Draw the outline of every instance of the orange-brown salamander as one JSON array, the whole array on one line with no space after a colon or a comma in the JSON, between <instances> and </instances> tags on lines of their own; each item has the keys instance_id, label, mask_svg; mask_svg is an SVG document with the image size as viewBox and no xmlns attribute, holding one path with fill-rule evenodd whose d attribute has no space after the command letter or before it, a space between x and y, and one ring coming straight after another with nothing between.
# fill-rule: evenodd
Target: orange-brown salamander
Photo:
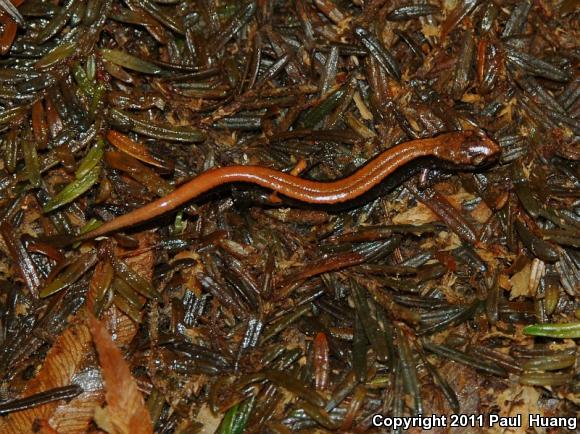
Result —
<instances>
[{"instance_id":1,"label":"orange-brown salamander","mask_svg":"<svg viewBox=\"0 0 580 434\"><path fill-rule=\"evenodd\" d=\"M330 182L318 182L305 179L265 167L237 165L212 169L205 172L180 186L169 194L142 207L107 222L98 228L76 238L76 241L89 239L144 222L172 210L210 190L225 184L239 182L256 184L302 202L317 204L335 204L349 201L362 195L378 184L390 174L412 160L422 157L434 157L453 164L470 168L478 167L490 162L498 156L500 148L494 141L473 131L448 132L432 138L412 140L395 146L383 152L348 177Z\"/></svg>"}]
</instances>

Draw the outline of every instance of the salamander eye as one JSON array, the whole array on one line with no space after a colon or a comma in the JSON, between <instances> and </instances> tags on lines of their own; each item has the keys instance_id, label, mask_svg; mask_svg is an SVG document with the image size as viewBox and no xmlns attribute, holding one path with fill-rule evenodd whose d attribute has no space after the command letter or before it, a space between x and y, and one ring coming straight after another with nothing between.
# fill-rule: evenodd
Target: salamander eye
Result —
<instances>
[{"instance_id":1,"label":"salamander eye","mask_svg":"<svg viewBox=\"0 0 580 434\"><path fill-rule=\"evenodd\" d=\"M467 146L464 150L464 155L468 160L467 164L474 166L480 166L486 163L494 158L499 152L499 148L496 144L491 141L487 140L477 139L479 140L467 144Z\"/></svg>"},{"instance_id":2,"label":"salamander eye","mask_svg":"<svg viewBox=\"0 0 580 434\"><path fill-rule=\"evenodd\" d=\"M478 166L484 163L487 159L487 155L483 154L479 154L472 157L472 164Z\"/></svg>"}]
</instances>

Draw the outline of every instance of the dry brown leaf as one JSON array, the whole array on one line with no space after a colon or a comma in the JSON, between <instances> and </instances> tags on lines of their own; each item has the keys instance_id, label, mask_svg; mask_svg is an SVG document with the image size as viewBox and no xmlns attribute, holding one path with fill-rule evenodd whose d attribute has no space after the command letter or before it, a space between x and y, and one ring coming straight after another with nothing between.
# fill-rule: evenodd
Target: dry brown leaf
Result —
<instances>
[{"instance_id":1,"label":"dry brown leaf","mask_svg":"<svg viewBox=\"0 0 580 434\"><path fill-rule=\"evenodd\" d=\"M36 421L35 426L34 428L36 433L41 434L60 434L59 432L52 427L46 419L41 419L43 420Z\"/></svg>"},{"instance_id":2,"label":"dry brown leaf","mask_svg":"<svg viewBox=\"0 0 580 434\"><path fill-rule=\"evenodd\" d=\"M134 271L150 282L152 281L155 258L154 250L148 249L157 242L158 238L157 234L150 232L144 232L136 235L135 238L140 242L136 250L142 250L142 253L124 258L125 263ZM121 346L129 343L133 338L137 331L137 325L127 316L114 306L105 313L103 318L108 330L115 336L115 341ZM132 252L118 247L115 250L115 254L120 256Z\"/></svg>"},{"instance_id":3,"label":"dry brown leaf","mask_svg":"<svg viewBox=\"0 0 580 434\"><path fill-rule=\"evenodd\" d=\"M426 24L425 23L422 27L422 31L425 36L438 37L440 36L440 28L441 27L432 25Z\"/></svg>"},{"instance_id":4,"label":"dry brown leaf","mask_svg":"<svg viewBox=\"0 0 580 434\"><path fill-rule=\"evenodd\" d=\"M441 231L437 235L437 243L442 251L450 251L456 249L462 245L461 239L459 237L456 233L452 232Z\"/></svg>"},{"instance_id":5,"label":"dry brown leaf","mask_svg":"<svg viewBox=\"0 0 580 434\"><path fill-rule=\"evenodd\" d=\"M138 247L134 250L143 252L123 258L127 265L144 278L149 281L151 281L153 277L153 272L155 257L154 251L148 248L156 244L158 237L157 233L147 232L143 232L134 237L139 241ZM115 250L115 254L122 255L133 252L131 250L127 250L117 247Z\"/></svg>"},{"instance_id":6,"label":"dry brown leaf","mask_svg":"<svg viewBox=\"0 0 580 434\"><path fill-rule=\"evenodd\" d=\"M482 100L482 97L478 94L470 93L466 93L461 97L461 101L468 103L477 103Z\"/></svg>"},{"instance_id":7,"label":"dry brown leaf","mask_svg":"<svg viewBox=\"0 0 580 434\"><path fill-rule=\"evenodd\" d=\"M72 323L58 338L49 352L38 374L27 384L21 397L25 397L54 388L66 386L70 384L73 377L79 368L86 355L90 350L90 336L87 326L79 321L82 313L76 316ZM0 420L0 432L4 434L20 434L32 431L33 423L38 420L48 420L59 405L59 400L23 411L13 413Z\"/></svg>"},{"instance_id":8,"label":"dry brown leaf","mask_svg":"<svg viewBox=\"0 0 580 434\"><path fill-rule=\"evenodd\" d=\"M509 278L508 275L502 273L499 277L499 285L502 289L506 290L510 290L511 288L511 283Z\"/></svg>"},{"instance_id":9,"label":"dry brown leaf","mask_svg":"<svg viewBox=\"0 0 580 434\"><path fill-rule=\"evenodd\" d=\"M520 296L532 296L535 294L531 294L529 284L531 272L531 263L527 263L521 270L516 273L510 278L511 288L509 297L511 301L512 300Z\"/></svg>"},{"instance_id":10,"label":"dry brown leaf","mask_svg":"<svg viewBox=\"0 0 580 434\"><path fill-rule=\"evenodd\" d=\"M500 408L499 415L504 416L513 417L517 415L521 415L522 426L517 428L504 428L496 427L490 431L494 433L516 434L521 432L525 432L528 427L529 414L537 414L544 415L544 413L538 405L538 401L540 397L540 393L532 386L521 386L513 384L508 388L498 395L496 401Z\"/></svg>"},{"instance_id":11,"label":"dry brown leaf","mask_svg":"<svg viewBox=\"0 0 580 434\"><path fill-rule=\"evenodd\" d=\"M498 118L505 118L507 122L512 122L513 120L513 112L516 106L517 106L517 102L516 98L511 98L508 102L500 112L498 116Z\"/></svg>"},{"instance_id":12,"label":"dry brown leaf","mask_svg":"<svg viewBox=\"0 0 580 434\"><path fill-rule=\"evenodd\" d=\"M152 281L154 262L154 252L148 248L156 243L158 236L151 232L138 233L135 238L139 241L139 247L135 250L142 250L142 253L124 258L125 262L136 272L149 281ZM114 334L116 344L122 346L128 344L133 338L137 330L137 326L132 320L113 305L110 309L105 312L103 321L107 328ZM96 408L100 415L99 409L102 402L102 396L93 396L92 408ZM131 252L118 247L114 252L118 255L123 255ZM151 425L149 413L145 410L150 425ZM88 402L83 404L88 407L92 406ZM105 375L103 375L105 383L107 381ZM134 431L137 432L152 432L150 431ZM110 410L107 407L106 411ZM92 418L93 414L89 416ZM125 367L128 369L125 363Z\"/></svg>"},{"instance_id":13,"label":"dry brown leaf","mask_svg":"<svg viewBox=\"0 0 580 434\"><path fill-rule=\"evenodd\" d=\"M96 407L94 411L94 420L97 426L103 430L103 431L108 433L112 433L117 432L111 420L111 416L107 408Z\"/></svg>"},{"instance_id":14,"label":"dry brown leaf","mask_svg":"<svg viewBox=\"0 0 580 434\"><path fill-rule=\"evenodd\" d=\"M482 224L486 222L491 218L493 214L491 210L485 202L481 201L471 212L470 214L475 221Z\"/></svg>"},{"instance_id":15,"label":"dry brown leaf","mask_svg":"<svg viewBox=\"0 0 580 434\"><path fill-rule=\"evenodd\" d=\"M120 434L149 434L153 432L150 415L146 407L145 402L130 371L129 367L125 361L120 350L112 340L104 325L91 314L89 314L89 326L98 355L106 390L105 395L110 425L107 429L112 429L111 433Z\"/></svg>"},{"instance_id":16,"label":"dry brown leaf","mask_svg":"<svg viewBox=\"0 0 580 434\"><path fill-rule=\"evenodd\" d=\"M514 255L508 252L504 249L499 246L495 245L493 249L481 248L476 248L477 255L484 261L487 263L490 268L496 268L502 259L506 259L513 260L515 259Z\"/></svg>"},{"instance_id":17,"label":"dry brown leaf","mask_svg":"<svg viewBox=\"0 0 580 434\"><path fill-rule=\"evenodd\" d=\"M417 225L430 223L438 221L439 217L434 213L425 205L419 202L411 208L405 208L405 210L394 216L392 220L394 224L408 224ZM445 194L445 197L456 210L461 210L462 206L465 201L472 200L475 196L463 190L462 190L454 194L449 195ZM471 214L474 219L481 223L486 221L491 216L491 212L485 204L480 204Z\"/></svg>"},{"instance_id":18,"label":"dry brown leaf","mask_svg":"<svg viewBox=\"0 0 580 434\"><path fill-rule=\"evenodd\" d=\"M419 202L415 207L410 208L405 211L398 214L394 216L392 220L393 224L408 224L417 225L429 223L434 222L438 220L438 216L431 211L427 206Z\"/></svg>"},{"instance_id":19,"label":"dry brown leaf","mask_svg":"<svg viewBox=\"0 0 580 434\"><path fill-rule=\"evenodd\" d=\"M104 401L104 394L101 390L93 393L83 394L73 400L69 404L59 407L51 420L52 426L56 427L61 434L78 434L85 433L95 414L95 408L100 408ZM115 343L121 347L130 343L137 331L137 326L132 320L113 305L103 314L103 322L115 337ZM154 260L154 252L147 248L157 242L157 235L150 232L137 234L135 238L139 241L139 249L143 252L133 256L129 256L124 259L127 264L146 279L151 281L153 272ZM120 255L130 252L119 248L115 252ZM96 268L93 278L98 279L98 273ZM96 283L91 282L91 287Z\"/></svg>"},{"instance_id":20,"label":"dry brown leaf","mask_svg":"<svg viewBox=\"0 0 580 434\"><path fill-rule=\"evenodd\" d=\"M98 390L81 394L68 403L58 407L50 419L50 425L57 430L59 434L78 434L87 432L93 418L95 411L95 407L98 407L104 400L104 394L102 390Z\"/></svg>"},{"instance_id":21,"label":"dry brown leaf","mask_svg":"<svg viewBox=\"0 0 580 434\"><path fill-rule=\"evenodd\" d=\"M134 251L142 251L139 254L123 257L124 262L134 271L150 282L152 281L155 257L154 250L148 249L157 242L158 238L157 234L150 232L138 233L134 238L140 243ZM121 346L129 343L133 338L137 331L137 326L132 320L113 305L109 310L104 313L103 320L107 328L115 338L115 342ZM117 246L114 253L119 256L124 256L133 252L130 250L126 250Z\"/></svg>"},{"instance_id":22,"label":"dry brown leaf","mask_svg":"<svg viewBox=\"0 0 580 434\"><path fill-rule=\"evenodd\" d=\"M84 310L71 319L71 324L55 342L48 354L38 374L25 387L21 397L29 396L53 388L69 385L91 350L89 328L83 323L85 315ZM61 401L50 403L24 411L13 413L0 420L0 433L17 434L32 432L35 421L46 421L61 434L75 434L85 432L94 415L94 408L100 406L103 401L103 394L99 391L82 394L68 403ZM131 341L137 330L136 325L128 318L114 307L104 314L107 324L114 333L120 345L124 345ZM153 271L154 259L153 251L144 251L144 253L126 258L127 264L147 279L151 280ZM154 233L139 234L140 247L146 247L151 245L158 239Z\"/></svg>"},{"instance_id":23,"label":"dry brown leaf","mask_svg":"<svg viewBox=\"0 0 580 434\"><path fill-rule=\"evenodd\" d=\"M214 415L207 404L204 404L201 408L197 416L196 421L204 425L199 434L214 434L218 428L220 424L222 419L222 415Z\"/></svg>"}]
</instances>

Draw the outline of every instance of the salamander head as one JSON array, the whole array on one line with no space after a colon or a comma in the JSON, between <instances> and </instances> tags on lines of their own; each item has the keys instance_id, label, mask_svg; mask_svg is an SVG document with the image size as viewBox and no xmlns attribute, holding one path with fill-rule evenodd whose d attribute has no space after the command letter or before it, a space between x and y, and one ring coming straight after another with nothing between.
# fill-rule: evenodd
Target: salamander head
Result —
<instances>
[{"instance_id":1,"label":"salamander head","mask_svg":"<svg viewBox=\"0 0 580 434\"><path fill-rule=\"evenodd\" d=\"M442 159L455 165L466 166L470 168L475 168L484 166L490 164L498 158L501 152L499 145L492 140L481 133L474 131L464 131L444 134L435 138L437 144L434 153L437 157Z\"/></svg>"}]
</instances>

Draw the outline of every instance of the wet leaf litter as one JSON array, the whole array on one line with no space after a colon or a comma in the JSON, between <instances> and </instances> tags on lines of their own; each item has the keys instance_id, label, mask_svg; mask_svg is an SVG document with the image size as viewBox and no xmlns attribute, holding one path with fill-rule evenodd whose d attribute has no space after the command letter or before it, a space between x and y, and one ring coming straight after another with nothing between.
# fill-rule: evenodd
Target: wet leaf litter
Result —
<instances>
[{"instance_id":1,"label":"wet leaf litter","mask_svg":"<svg viewBox=\"0 0 580 434\"><path fill-rule=\"evenodd\" d=\"M480 414L524 415L519 433L527 428L528 415L576 417L579 411L580 266L578 9L575 1L417 1L351 0L239 1L118 0L0 1L0 411L0 432L131 432L188 433L387 432L373 425L373 416Z\"/></svg>"}]
</instances>

